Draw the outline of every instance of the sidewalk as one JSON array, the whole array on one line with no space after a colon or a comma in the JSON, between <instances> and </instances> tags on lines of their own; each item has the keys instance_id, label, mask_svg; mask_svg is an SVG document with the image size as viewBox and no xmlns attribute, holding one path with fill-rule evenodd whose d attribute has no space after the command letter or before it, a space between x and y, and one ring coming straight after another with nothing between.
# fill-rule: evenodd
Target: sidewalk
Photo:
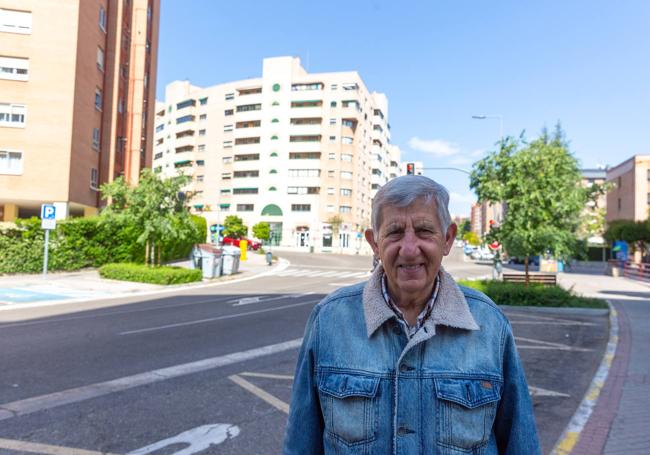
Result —
<instances>
[{"instance_id":1,"label":"sidewalk","mask_svg":"<svg viewBox=\"0 0 650 455\"><path fill-rule=\"evenodd\" d=\"M97 270L88 270L72 272L51 272L45 277L41 274L24 274L4 276L0 276L0 309L14 307L21 304L49 304L55 302L87 301L101 299L134 296L194 287L245 278L270 271L278 265L268 266L264 255L253 252L248 252L246 261L240 261L239 273L201 282L178 285L160 285L104 279L100 277ZM183 267L189 267L189 260L172 264Z\"/></svg>"},{"instance_id":2,"label":"sidewalk","mask_svg":"<svg viewBox=\"0 0 650 455\"><path fill-rule=\"evenodd\" d=\"M617 454L642 455L650 454L650 368L650 357L647 352L650 342L650 285L638 281L625 278L617 278L596 274L583 274L567 273L558 275L559 282L563 287L572 288L579 294L607 299L612 303L618 317L618 340L615 354L606 380L591 414L572 449L568 451L559 451L555 453L569 453L573 455Z\"/></svg>"}]
</instances>

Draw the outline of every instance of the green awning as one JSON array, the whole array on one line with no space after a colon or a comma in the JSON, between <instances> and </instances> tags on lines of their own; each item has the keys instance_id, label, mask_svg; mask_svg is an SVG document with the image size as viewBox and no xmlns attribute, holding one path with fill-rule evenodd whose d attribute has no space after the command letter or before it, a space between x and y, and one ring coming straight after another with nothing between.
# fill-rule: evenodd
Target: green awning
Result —
<instances>
[{"instance_id":1,"label":"green awning","mask_svg":"<svg viewBox=\"0 0 650 455\"><path fill-rule=\"evenodd\" d=\"M220 208L229 208L231 204L219 204Z\"/></svg>"},{"instance_id":2,"label":"green awning","mask_svg":"<svg viewBox=\"0 0 650 455\"><path fill-rule=\"evenodd\" d=\"M274 204L269 204L262 209L261 215L276 216L281 216L283 215L282 211L280 207Z\"/></svg>"}]
</instances>

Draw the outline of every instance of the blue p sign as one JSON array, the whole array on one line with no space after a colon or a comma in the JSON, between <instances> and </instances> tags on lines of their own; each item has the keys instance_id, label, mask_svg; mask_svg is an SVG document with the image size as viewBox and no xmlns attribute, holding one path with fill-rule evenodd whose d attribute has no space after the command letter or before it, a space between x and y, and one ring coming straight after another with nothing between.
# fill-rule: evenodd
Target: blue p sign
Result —
<instances>
[{"instance_id":1,"label":"blue p sign","mask_svg":"<svg viewBox=\"0 0 650 455\"><path fill-rule=\"evenodd\" d=\"M41 218L47 220L54 220L56 216L56 209L54 205L48 204L43 204L41 208Z\"/></svg>"}]
</instances>

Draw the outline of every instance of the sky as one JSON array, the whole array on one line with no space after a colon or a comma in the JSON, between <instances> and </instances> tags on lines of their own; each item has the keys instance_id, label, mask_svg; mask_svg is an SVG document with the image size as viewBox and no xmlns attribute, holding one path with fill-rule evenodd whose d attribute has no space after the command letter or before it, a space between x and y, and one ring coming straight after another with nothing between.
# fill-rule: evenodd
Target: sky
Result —
<instances>
[{"instance_id":1,"label":"sky","mask_svg":"<svg viewBox=\"0 0 650 455\"><path fill-rule=\"evenodd\" d=\"M570 142L570 149L583 168L617 164L636 154L650 154L650 1L554 0L515 0L339 1L282 1L162 0L158 62L157 98L163 101L165 85L174 80L188 80L194 85L206 87L234 80L261 76L263 58L290 55L299 57L308 72L358 71L369 90L388 95L392 142L402 150L402 161L422 161L425 168L456 167L470 171L473 162L495 149L500 127L498 118L472 119L473 115L502 116L504 135L534 139L545 125L550 130L559 120ZM469 176L459 171L433 169L423 173L446 186L451 194L450 213L467 216L475 197L469 187Z\"/></svg>"}]
</instances>

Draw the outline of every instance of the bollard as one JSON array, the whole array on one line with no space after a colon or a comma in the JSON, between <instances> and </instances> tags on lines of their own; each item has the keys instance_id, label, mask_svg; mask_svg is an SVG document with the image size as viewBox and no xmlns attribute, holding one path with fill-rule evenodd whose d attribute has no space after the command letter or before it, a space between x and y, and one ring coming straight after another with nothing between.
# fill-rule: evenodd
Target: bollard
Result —
<instances>
[{"instance_id":1,"label":"bollard","mask_svg":"<svg viewBox=\"0 0 650 455\"><path fill-rule=\"evenodd\" d=\"M271 252L267 252L265 256L266 256L267 265L272 265L272 254Z\"/></svg>"}]
</instances>

